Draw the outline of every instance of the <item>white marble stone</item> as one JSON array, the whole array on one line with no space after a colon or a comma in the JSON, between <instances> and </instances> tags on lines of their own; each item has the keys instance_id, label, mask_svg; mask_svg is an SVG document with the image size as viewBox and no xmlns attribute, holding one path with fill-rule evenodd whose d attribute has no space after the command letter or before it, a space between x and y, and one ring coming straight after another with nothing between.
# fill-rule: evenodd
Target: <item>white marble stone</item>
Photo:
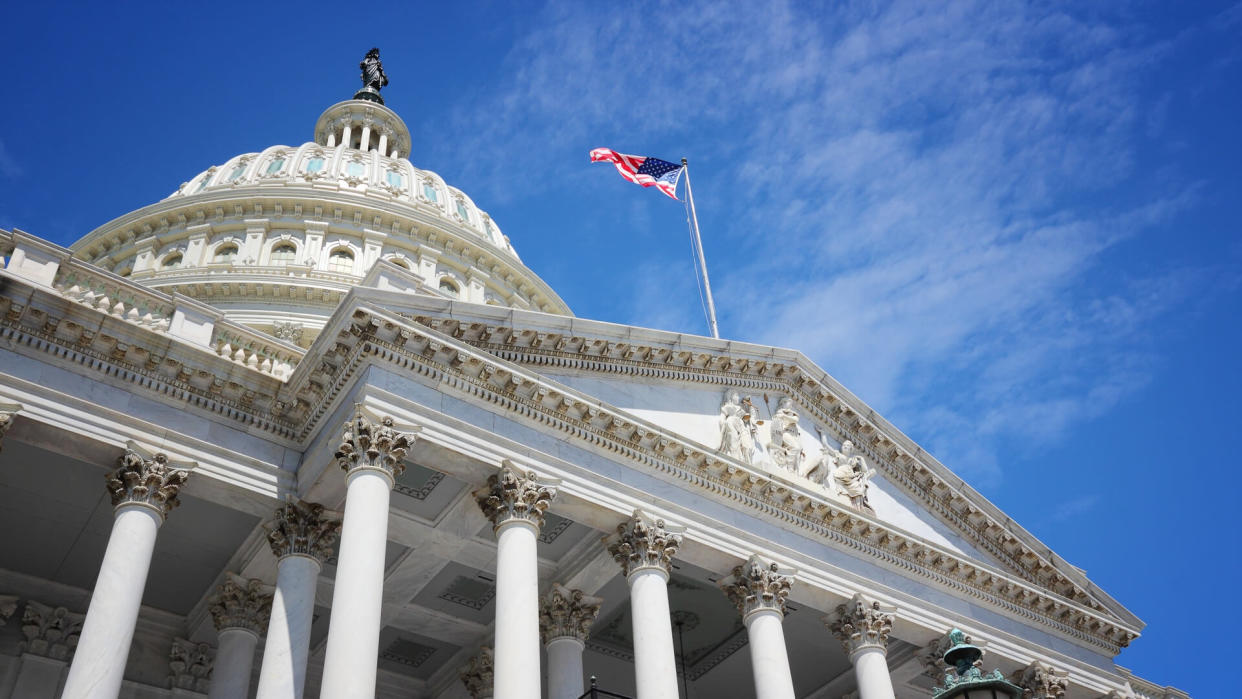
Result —
<instances>
[{"instance_id":1,"label":"white marble stone","mask_svg":"<svg viewBox=\"0 0 1242 699\"><path fill-rule=\"evenodd\" d=\"M255 651L259 639L258 635L247 629L232 627L219 631L219 640L213 668L208 699L231 699L248 696Z\"/></svg>"},{"instance_id":2,"label":"white marble stone","mask_svg":"<svg viewBox=\"0 0 1242 699\"><path fill-rule=\"evenodd\" d=\"M301 699L304 690L315 599L315 589L320 569L320 563L308 555L289 555L282 558L279 563L271 616L266 638L257 692L257 699Z\"/></svg>"}]
</instances>

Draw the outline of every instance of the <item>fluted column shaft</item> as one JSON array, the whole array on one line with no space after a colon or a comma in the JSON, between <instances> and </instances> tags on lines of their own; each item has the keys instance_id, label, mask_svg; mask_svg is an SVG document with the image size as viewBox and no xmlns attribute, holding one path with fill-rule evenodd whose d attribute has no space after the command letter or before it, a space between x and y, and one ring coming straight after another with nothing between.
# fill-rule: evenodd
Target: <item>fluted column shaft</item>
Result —
<instances>
[{"instance_id":1,"label":"fluted column shaft","mask_svg":"<svg viewBox=\"0 0 1242 699\"><path fill-rule=\"evenodd\" d=\"M147 579L157 534L167 512L176 506L179 489L189 475L187 470L169 468L166 456L160 453L149 459L130 449L119 461L119 468L109 476L108 487L114 506L114 520L107 547L62 695L63 699L115 699L119 694Z\"/></svg>"},{"instance_id":2,"label":"fluted column shaft","mask_svg":"<svg viewBox=\"0 0 1242 699\"><path fill-rule=\"evenodd\" d=\"M487 485L473 493L486 518L492 522L497 538L497 582L494 655L494 698L499 699L540 699L541 689L539 646L539 613L537 551L538 534L544 519L543 514L557 491L553 485L540 481L533 473L526 473L506 462L499 473L490 477Z\"/></svg>"},{"instance_id":3,"label":"fluted column shaft","mask_svg":"<svg viewBox=\"0 0 1242 699\"><path fill-rule=\"evenodd\" d=\"M630 589L632 626L637 694L638 699L664 699L678 697L678 687L667 586L671 561L681 541L680 532L644 512L636 511L629 520L619 525L608 547L609 552L622 567Z\"/></svg>"},{"instance_id":4,"label":"fluted column shaft","mask_svg":"<svg viewBox=\"0 0 1242 699\"><path fill-rule=\"evenodd\" d=\"M268 629L257 694L257 699L299 699L303 696L315 599L315 590L320 570L320 563L312 557L301 555L291 555L279 559L271 619Z\"/></svg>"},{"instance_id":5,"label":"fluted column shaft","mask_svg":"<svg viewBox=\"0 0 1242 699\"><path fill-rule=\"evenodd\" d=\"M497 582L494 655L495 698L500 699L536 699L540 696L539 655L537 544L538 528L526 520L508 520L497 529Z\"/></svg>"},{"instance_id":6,"label":"fluted column shaft","mask_svg":"<svg viewBox=\"0 0 1242 699\"><path fill-rule=\"evenodd\" d=\"M349 476L327 645L322 694L333 697L373 697L375 690L383 584L383 568L387 535L388 513L392 480L374 471L358 471Z\"/></svg>"},{"instance_id":7,"label":"fluted column shaft","mask_svg":"<svg viewBox=\"0 0 1242 699\"><path fill-rule=\"evenodd\" d=\"M375 422L358 413L345 430L342 443L336 455L338 462L347 473L347 490L324 667L321 695L335 699L373 699L375 693L382 600L384 564L390 495L396 477L404 468L403 461L413 437L396 431L390 418Z\"/></svg>"},{"instance_id":8,"label":"fluted column shaft","mask_svg":"<svg viewBox=\"0 0 1242 699\"><path fill-rule=\"evenodd\" d=\"M211 681L208 699L231 699L248 697L255 650L259 639L256 633L248 629L232 627L218 631L218 646L211 676Z\"/></svg>"}]
</instances>

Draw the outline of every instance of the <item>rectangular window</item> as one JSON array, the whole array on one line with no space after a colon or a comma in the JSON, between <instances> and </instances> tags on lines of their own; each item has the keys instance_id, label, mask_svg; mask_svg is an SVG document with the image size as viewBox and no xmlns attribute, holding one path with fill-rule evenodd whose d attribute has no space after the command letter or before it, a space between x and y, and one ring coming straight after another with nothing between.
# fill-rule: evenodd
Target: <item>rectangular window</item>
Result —
<instances>
[{"instance_id":1,"label":"rectangular window","mask_svg":"<svg viewBox=\"0 0 1242 699\"><path fill-rule=\"evenodd\" d=\"M362 163L354 162L350 162L347 166L347 172L350 176L361 177L364 171L364 167Z\"/></svg>"},{"instance_id":2,"label":"rectangular window","mask_svg":"<svg viewBox=\"0 0 1242 699\"><path fill-rule=\"evenodd\" d=\"M313 158L309 160L306 168L308 173L316 173L323 169L324 161L322 158Z\"/></svg>"},{"instance_id":3,"label":"rectangular window","mask_svg":"<svg viewBox=\"0 0 1242 699\"><path fill-rule=\"evenodd\" d=\"M424 183L423 192L425 197L432 202L437 202L438 199L436 190L432 184L428 183Z\"/></svg>"},{"instance_id":4,"label":"rectangular window","mask_svg":"<svg viewBox=\"0 0 1242 699\"><path fill-rule=\"evenodd\" d=\"M281 158L272 161L266 169L266 174L271 175L278 173L284 167L285 160Z\"/></svg>"},{"instance_id":5,"label":"rectangular window","mask_svg":"<svg viewBox=\"0 0 1242 699\"><path fill-rule=\"evenodd\" d=\"M237 166L230 174L227 181L232 182L239 178L243 173L245 169L245 166Z\"/></svg>"},{"instance_id":6,"label":"rectangular window","mask_svg":"<svg viewBox=\"0 0 1242 699\"><path fill-rule=\"evenodd\" d=\"M465 220L468 220L468 213L463 201L459 200L456 203L457 212L460 217Z\"/></svg>"},{"instance_id":7,"label":"rectangular window","mask_svg":"<svg viewBox=\"0 0 1242 699\"><path fill-rule=\"evenodd\" d=\"M403 185L403 178L400 173L392 171L388 171L386 176L388 184L393 187L400 189Z\"/></svg>"}]
</instances>

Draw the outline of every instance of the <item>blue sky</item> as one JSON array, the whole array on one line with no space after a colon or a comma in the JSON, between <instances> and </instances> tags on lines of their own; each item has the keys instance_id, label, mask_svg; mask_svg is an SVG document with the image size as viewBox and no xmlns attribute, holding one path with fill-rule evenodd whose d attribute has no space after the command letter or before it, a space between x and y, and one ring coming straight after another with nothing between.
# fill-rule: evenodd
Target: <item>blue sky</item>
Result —
<instances>
[{"instance_id":1,"label":"blue sky","mask_svg":"<svg viewBox=\"0 0 1242 699\"><path fill-rule=\"evenodd\" d=\"M1117 659L1144 677L1216 697L1213 669L1231 666L1239 567L1237 455L1242 255L1239 221L1242 103L1242 5L1235 3L961 3L628 3L474 4L195 4L46 6L22 2L7 9L5 100L0 116L0 222L67 245L99 224L170 193L195 174L240 152L308 141L318 113L357 88L357 63L367 48L379 45L391 83L384 97L413 130L413 163L441 174L493 215L525 259L581 316L705 334L681 206L586 160L593 146L690 162L723 336L799 348L1150 624L1147 633Z\"/></svg>"}]
</instances>

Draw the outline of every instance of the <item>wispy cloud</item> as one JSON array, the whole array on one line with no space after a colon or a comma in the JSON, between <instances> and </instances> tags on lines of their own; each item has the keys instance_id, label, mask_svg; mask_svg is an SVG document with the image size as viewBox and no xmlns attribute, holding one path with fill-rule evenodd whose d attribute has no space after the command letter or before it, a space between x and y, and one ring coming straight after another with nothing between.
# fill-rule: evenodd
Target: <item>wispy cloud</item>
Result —
<instances>
[{"instance_id":1,"label":"wispy cloud","mask_svg":"<svg viewBox=\"0 0 1242 699\"><path fill-rule=\"evenodd\" d=\"M1165 176L1155 191L1134 197L1135 139L1160 130L1168 97L1141 95L1142 73L1170 50L1124 20L1054 5L1021 6L963 2L945 6L900 2L819 7L690 3L623 6L600 18L589 5L553 2L513 50L496 82L456 114L446 150L543 152L549 160L574 162L594 145L683 147L708 162L695 176L700 210L708 212L722 324L729 336L801 349L964 474L988 484L1001 477L994 444L1015 437L1032 444L1054 440L1069 426L1107 411L1150 379L1156 361L1152 324L1194 289L1194 271L1173 269L1128 277L1100 264L1120 244L1177 214L1195 198L1193 185ZM479 162L463 173L493 200L537 195L559 183L535 178L518 181ZM646 292L620 299L613 319L660 327L689 320ZM638 273L655 280L658 269Z\"/></svg>"}]
</instances>

